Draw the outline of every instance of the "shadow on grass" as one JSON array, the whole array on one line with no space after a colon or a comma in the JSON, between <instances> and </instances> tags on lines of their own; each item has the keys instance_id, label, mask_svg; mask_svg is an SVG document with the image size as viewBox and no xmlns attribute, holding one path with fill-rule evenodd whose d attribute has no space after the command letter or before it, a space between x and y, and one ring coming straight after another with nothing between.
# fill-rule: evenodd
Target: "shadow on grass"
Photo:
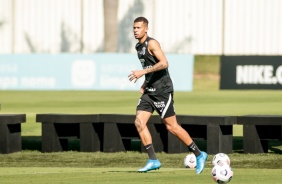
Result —
<instances>
[{"instance_id":1,"label":"shadow on grass","mask_svg":"<svg viewBox=\"0 0 282 184\"><path fill-rule=\"evenodd\" d=\"M41 151L41 136L22 136L22 150L32 150Z\"/></svg>"},{"instance_id":2,"label":"shadow on grass","mask_svg":"<svg viewBox=\"0 0 282 184\"><path fill-rule=\"evenodd\" d=\"M243 153L243 137L235 136L233 138L233 152L236 153Z\"/></svg>"},{"instance_id":3,"label":"shadow on grass","mask_svg":"<svg viewBox=\"0 0 282 184\"><path fill-rule=\"evenodd\" d=\"M133 170L131 171L108 171L106 172L113 173L142 173L134 170L133 172ZM148 173L150 173L149 171ZM152 172L151 171L151 173L152 173Z\"/></svg>"},{"instance_id":4,"label":"shadow on grass","mask_svg":"<svg viewBox=\"0 0 282 184\"><path fill-rule=\"evenodd\" d=\"M281 154L282 154L282 141L280 140L268 140L268 153ZM236 153L244 153L243 144L243 137L241 136L242 137L236 136L234 136L233 139L233 152Z\"/></svg>"},{"instance_id":5,"label":"shadow on grass","mask_svg":"<svg viewBox=\"0 0 282 184\"><path fill-rule=\"evenodd\" d=\"M269 146L268 144L269 150L269 151L274 152L272 153L282 154L282 141L280 140L281 141L277 140L271 140L273 141L269 141Z\"/></svg>"},{"instance_id":6,"label":"shadow on grass","mask_svg":"<svg viewBox=\"0 0 282 184\"><path fill-rule=\"evenodd\" d=\"M42 143L41 136L22 136L22 150L30 150L41 151L42 149ZM80 144L79 139L75 138L67 138L68 142L67 147L64 147L64 151L80 151Z\"/></svg>"}]
</instances>

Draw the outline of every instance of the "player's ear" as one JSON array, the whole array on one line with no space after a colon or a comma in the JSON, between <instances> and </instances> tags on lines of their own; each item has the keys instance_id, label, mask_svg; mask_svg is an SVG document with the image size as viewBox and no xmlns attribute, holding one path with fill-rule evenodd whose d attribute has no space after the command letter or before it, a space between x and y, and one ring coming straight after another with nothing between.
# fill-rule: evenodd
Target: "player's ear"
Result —
<instances>
[{"instance_id":1,"label":"player's ear","mask_svg":"<svg viewBox=\"0 0 282 184\"><path fill-rule=\"evenodd\" d=\"M148 27L147 25L145 28L145 33L147 33L149 28Z\"/></svg>"}]
</instances>

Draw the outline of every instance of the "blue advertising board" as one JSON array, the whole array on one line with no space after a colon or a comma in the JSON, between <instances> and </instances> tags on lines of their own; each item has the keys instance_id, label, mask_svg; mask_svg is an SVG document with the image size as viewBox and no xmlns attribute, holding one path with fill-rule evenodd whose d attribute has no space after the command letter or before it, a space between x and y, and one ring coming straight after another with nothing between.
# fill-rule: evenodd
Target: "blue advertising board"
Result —
<instances>
[{"instance_id":1,"label":"blue advertising board","mask_svg":"<svg viewBox=\"0 0 282 184\"><path fill-rule=\"evenodd\" d=\"M111 53L97 53L93 54L58 54L54 55L50 54L32 54L0 55L0 90L138 90L143 83L144 77L140 78L136 83L130 82L129 83L128 76L132 70L138 70L142 69L141 65L136 55L137 54ZM193 72L194 60L193 55L167 54L166 56L169 62L169 70L174 84L175 90L184 91L192 91Z\"/></svg>"}]
</instances>

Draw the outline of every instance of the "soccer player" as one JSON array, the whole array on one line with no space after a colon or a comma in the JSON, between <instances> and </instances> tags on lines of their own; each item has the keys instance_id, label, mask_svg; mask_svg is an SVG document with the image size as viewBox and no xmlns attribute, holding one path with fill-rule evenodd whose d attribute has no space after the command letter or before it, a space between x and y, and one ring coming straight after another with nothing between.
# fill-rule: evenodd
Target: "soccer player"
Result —
<instances>
[{"instance_id":1,"label":"soccer player","mask_svg":"<svg viewBox=\"0 0 282 184\"><path fill-rule=\"evenodd\" d=\"M147 123L154 110L160 115L168 131L170 132L180 139L188 148L191 151L196 155L197 161L196 174L200 174L203 170L208 157L207 153L199 150L199 149L190 136L177 122L173 104L174 103L173 96L173 84L168 71L168 62L158 42L154 39L148 36L147 32L148 30L148 20L144 17L139 17L134 20L133 30L135 38L139 41L136 45L137 54L143 68L142 70L134 70L129 75L129 80L135 82L145 74L145 80L140 89L142 95L137 106L135 124L141 140L148 153L149 159L145 166L138 171L141 172L145 172L161 168L161 164L157 158L153 147L151 135L147 127Z\"/></svg>"}]
</instances>

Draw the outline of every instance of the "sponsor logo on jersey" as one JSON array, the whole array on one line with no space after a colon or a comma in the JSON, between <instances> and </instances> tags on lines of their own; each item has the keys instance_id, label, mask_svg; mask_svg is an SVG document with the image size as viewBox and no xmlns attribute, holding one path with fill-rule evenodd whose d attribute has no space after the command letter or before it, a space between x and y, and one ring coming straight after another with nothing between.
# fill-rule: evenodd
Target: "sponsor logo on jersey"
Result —
<instances>
[{"instance_id":1,"label":"sponsor logo on jersey","mask_svg":"<svg viewBox=\"0 0 282 184\"><path fill-rule=\"evenodd\" d=\"M151 88L147 87L146 86L146 90L152 92L156 91L156 88L149 87Z\"/></svg>"}]
</instances>

